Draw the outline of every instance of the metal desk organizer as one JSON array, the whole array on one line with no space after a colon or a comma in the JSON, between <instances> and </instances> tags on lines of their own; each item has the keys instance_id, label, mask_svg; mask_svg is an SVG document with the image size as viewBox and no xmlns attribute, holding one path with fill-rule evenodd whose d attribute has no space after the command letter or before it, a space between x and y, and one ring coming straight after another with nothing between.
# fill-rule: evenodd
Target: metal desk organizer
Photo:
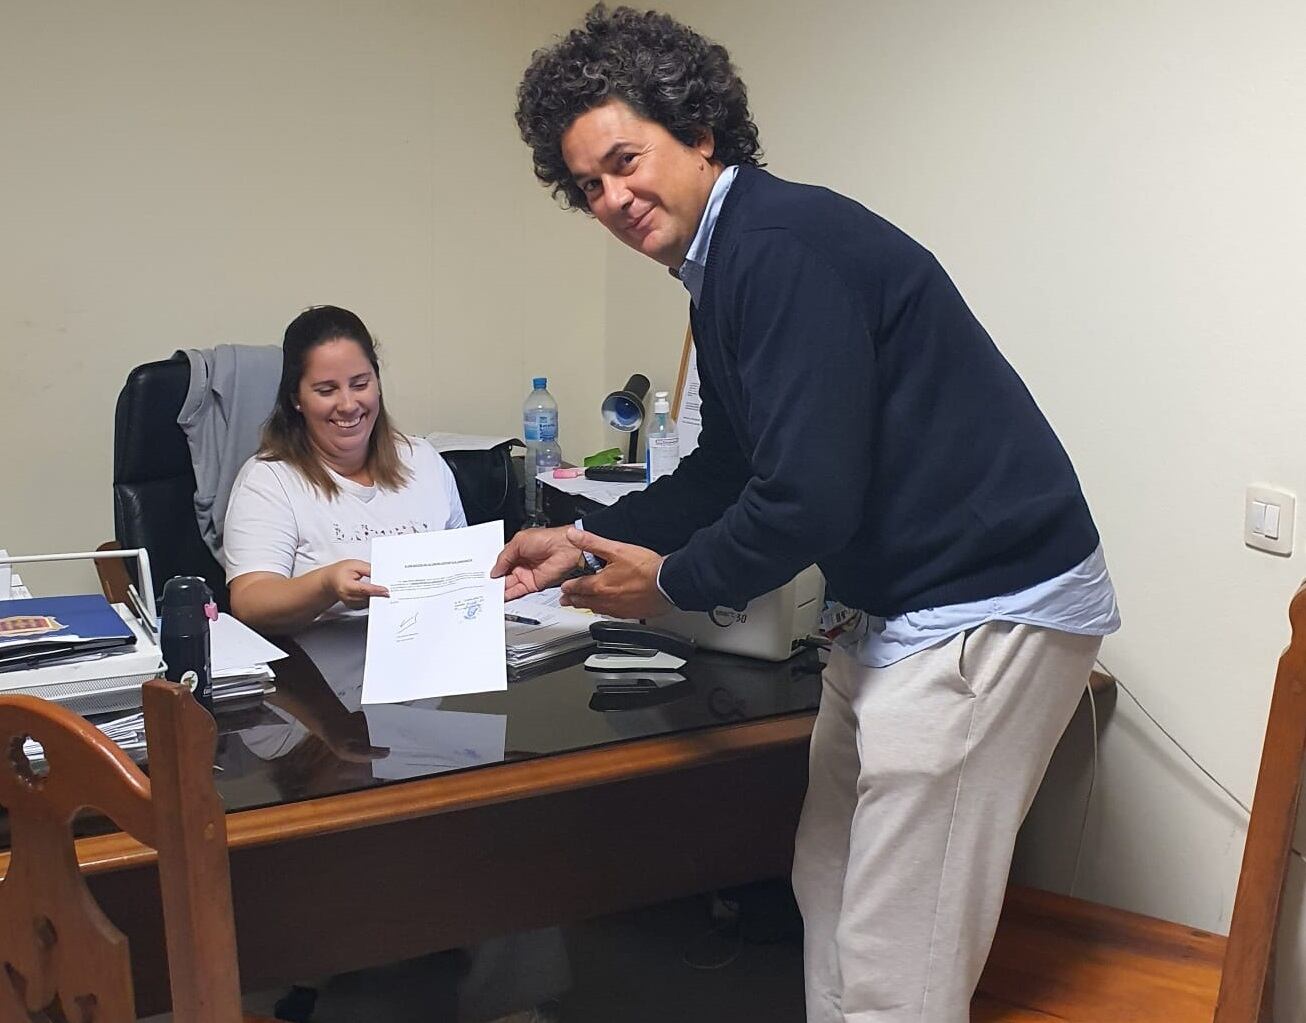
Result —
<instances>
[{"instance_id":1,"label":"metal desk organizer","mask_svg":"<svg viewBox=\"0 0 1306 1023\"><path fill-rule=\"evenodd\" d=\"M142 548L134 549L43 555L0 557L0 564L26 564L107 558L136 560L140 578L144 585L139 604L132 608L120 603L111 604L135 636L135 644L129 649L92 658L0 673L0 694L25 693L61 704L80 714L89 715L138 708L141 702L141 685L160 674L162 663L157 636L157 617L148 552Z\"/></svg>"}]
</instances>

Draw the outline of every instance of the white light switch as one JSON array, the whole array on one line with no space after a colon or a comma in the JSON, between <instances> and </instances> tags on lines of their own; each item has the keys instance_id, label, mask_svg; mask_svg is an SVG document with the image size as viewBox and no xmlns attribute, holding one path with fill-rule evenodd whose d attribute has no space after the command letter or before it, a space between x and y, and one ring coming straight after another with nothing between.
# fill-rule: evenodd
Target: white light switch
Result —
<instances>
[{"instance_id":1,"label":"white light switch","mask_svg":"<svg viewBox=\"0 0 1306 1023\"><path fill-rule=\"evenodd\" d=\"M1279 532L1280 509L1278 505L1270 504L1265 505L1263 532L1267 539L1277 540Z\"/></svg>"},{"instance_id":2,"label":"white light switch","mask_svg":"<svg viewBox=\"0 0 1306 1023\"><path fill-rule=\"evenodd\" d=\"M1245 503L1244 541L1248 546L1274 554L1289 555L1292 551L1292 539L1295 516L1295 496L1287 492L1270 487L1252 486L1247 488Z\"/></svg>"}]
</instances>

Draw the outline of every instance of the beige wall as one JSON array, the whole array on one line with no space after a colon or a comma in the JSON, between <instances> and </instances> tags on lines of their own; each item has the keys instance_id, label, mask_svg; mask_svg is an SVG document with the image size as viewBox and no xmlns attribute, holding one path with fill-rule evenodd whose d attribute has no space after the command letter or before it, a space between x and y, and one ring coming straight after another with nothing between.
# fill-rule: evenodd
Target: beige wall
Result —
<instances>
[{"instance_id":1,"label":"beige wall","mask_svg":"<svg viewBox=\"0 0 1306 1023\"><path fill-rule=\"evenodd\" d=\"M936 252L1039 399L1076 462L1103 534L1127 623L1102 658L1202 763L1246 801L1252 788L1274 662L1286 638L1284 610L1306 561L1252 553L1240 542L1243 487L1274 482L1306 498L1305 318L1306 156L1306 9L1299 4L1190 2L916 4L831 0L812 7L727 0L677 0L667 7L728 44L743 69L774 172L834 186L895 221ZM511 121L512 89L531 49L571 24L584 3L487 4L6 5L0 48L0 342L6 374L0 542L20 551L90 545L110 535L109 468L112 403L127 368L183 345L274 340L299 307L328 300L356 308L386 344L388 396L403 426L514 431L528 376L543 371L555 379L568 455L581 455L607 440L592 413L603 390L637 369L672 384L687 307L680 285L578 216L559 213L533 183ZM1213 928L1226 927L1246 821L1122 695L1106 723L1078 890L1084 895ZM1069 885L1088 774L1087 722L1077 721L1036 810L1018 861L1022 876L1062 889ZM1303 870L1294 858L1280 978L1284 1019L1305 1020Z\"/></svg>"},{"instance_id":2,"label":"beige wall","mask_svg":"<svg viewBox=\"0 0 1306 1023\"><path fill-rule=\"evenodd\" d=\"M977 4L834 1L803 7L728 0L684 0L668 8L729 46L745 77L773 172L841 189L890 218L935 251L1040 401L1073 456L1102 532L1126 624L1101 655L1163 725L1245 802L1251 798L1275 661L1287 638L1285 606L1306 571L1305 536L1288 560L1248 550L1242 544L1243 489L1249 483L1274 483L1306 498L1305 260L1306 182L1306 9L1299 4L1194 2L1046 4L1026 0ZM1183 758L1122 693L1106 727L1077 892L1093 898L1217 929L1227 927L1246 818ZM1023 877L1063 890L1070 884L1091 760L1087 716L1077 720L1028 828L1017 865ZM655 272L640 272L623 256L609 255L608 360L658 346L684 315L683 299ZM1281 1019L1306 1020L1304 864L1294 857L1281 954Z\"/></svg>"},{"instance_id":3,"label":"beige wall","mask_svg":"<svg viewBox=\"0 0 1306 1023\"><path fill-rule=\"evenodd\" d=\"M515 84L532 51L581 9L575 2L536 3L511 3L41 4L6 3L0 37L0 236L0 331L5 377L3 470L0 474L0 544L15 553L90 547L112 536L110 486L113 402L130 366L188 347L226 342L279 343L284 324L308 304L331 302L357 310L382 343L387 400L403 429L517 432L530 375L546 373L561 404L567 453L592 451L603 439L596 411L602 385L603 239L594 226L560 212L534 181L512 119ZM87 584L84 568L68 580Z\"/></svg>"}]
</instances>

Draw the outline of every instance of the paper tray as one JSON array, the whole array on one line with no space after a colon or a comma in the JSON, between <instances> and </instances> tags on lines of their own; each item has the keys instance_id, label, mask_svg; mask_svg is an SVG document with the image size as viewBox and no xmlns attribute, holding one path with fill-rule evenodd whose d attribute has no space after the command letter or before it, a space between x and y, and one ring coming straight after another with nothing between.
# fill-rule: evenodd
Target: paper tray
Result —
<instances>
[{"instance_id":1,"label":"paper tray","mask_svg":"<svg viewBox=\"0 0 1306 1023\"><path fill-rule=\"evenodd\" d=\"M0 673L0 694L23 693L58 702L81 714L102 713L140 707L140 685L158 674L162 664L159 647L123 604L113 604L115 609L136 637L135 648L91 659L9 671Z\"/></svg>"}]
</instances>

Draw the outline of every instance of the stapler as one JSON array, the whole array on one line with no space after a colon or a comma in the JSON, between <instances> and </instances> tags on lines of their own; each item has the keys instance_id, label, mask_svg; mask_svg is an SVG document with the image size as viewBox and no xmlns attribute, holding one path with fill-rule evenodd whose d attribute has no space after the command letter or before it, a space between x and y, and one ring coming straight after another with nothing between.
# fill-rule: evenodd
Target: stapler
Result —
<instances>
[{"instance_id":1,"label":"stapler","mask_svg":"<svg viewBox=\"0 0 1306 1023\"><path fill-rule=\"evenodd\" d=\"M602 712L640 709L673 702L691 694L694 690L693 683L677 672L660 671L646 675L641 675L625 672L617 674L597 673L597 683L588 705L593 710Z\"/></svg>"},{"instance_id":2,"label":"stapler","mask_svg":"<svg viewBox=\"0 0 1306 1023\"><path fill-rule=\"evenodd\" d=\"M601 621L591 624L589 632L598 645L598 650L584 661L586 669L597 672L612 673L633 672L647 677L650 673L673 672L684 666L694 649L693 641L671 632L635 622Z\"/></svg>"}]
</instances>

